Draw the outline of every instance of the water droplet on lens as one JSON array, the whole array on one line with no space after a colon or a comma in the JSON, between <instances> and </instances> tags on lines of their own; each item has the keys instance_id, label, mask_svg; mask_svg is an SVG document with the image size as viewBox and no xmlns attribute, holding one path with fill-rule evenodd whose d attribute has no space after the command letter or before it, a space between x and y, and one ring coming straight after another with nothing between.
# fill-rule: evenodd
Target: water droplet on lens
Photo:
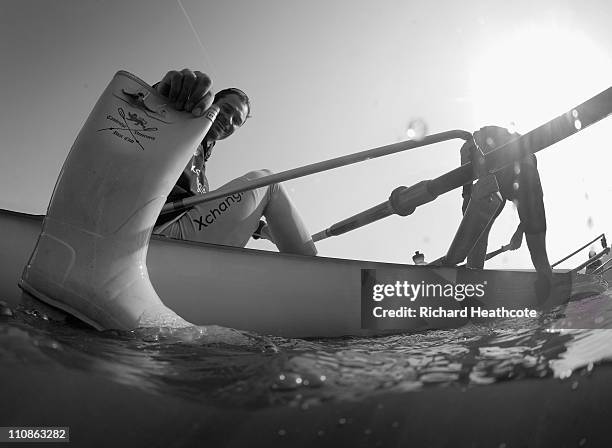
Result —
<instances>
[{"instance_id":1,"label":"water droplet on lens","mask_svg":"<svg viewBox=\"0 0 612 448\"><path fill-rule=\"evenodd\" d=\"M416 140L418 141L423 139L427 134L428 130L426 122L420 118L416 118L409 121L407 125L405 133L407 137L411 140Z\"/></svg>"},{"instance_id":2,"label":"water droplet on lens","mask_svg":"<svg viewBox=\"0 0 612 448\"><path fill-rule=\"evenodd\" d=\"M591 229L592 229L594 225L593 219L590 215L587 220L587 226Z\"/></svg>"},{"instance_id":3,"label":"water droplet on lens","mask_svg":"<svg viewBox=\"0 0 612 448\"><path fill-rule=\"evenodd\" d=\"M300 376L293 373L289 373L285 374L281 374L278 376L278 380L274 382L271 386L273 389L280 390L290 390L297 389L301 385L302 379Z\"/></svg>"}]
</instances>

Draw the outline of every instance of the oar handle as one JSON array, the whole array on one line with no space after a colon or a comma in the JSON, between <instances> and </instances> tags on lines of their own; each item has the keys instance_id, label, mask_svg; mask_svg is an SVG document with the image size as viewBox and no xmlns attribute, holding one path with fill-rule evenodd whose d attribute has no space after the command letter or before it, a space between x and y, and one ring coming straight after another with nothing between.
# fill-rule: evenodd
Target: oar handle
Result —
<instances>
[{"instance_id":1,"label":"oar handle","mask_svg":"<svg viewBox=\"0 0 612 448\"><path fill-rule=\"evenodd\" d=\"M201 195L194 196L181 200L165 204L162 209L161 214L184 209L202 203L230 195L313 174L371 159L388 155L448 140L457 139L467 140L472 138L472 134L462 130L453 130L427 136L421 140L411 140L383 146L360 152L323 161L273 174L240 184L231 188L223 188Z\"/></svg>"}]
</instances>

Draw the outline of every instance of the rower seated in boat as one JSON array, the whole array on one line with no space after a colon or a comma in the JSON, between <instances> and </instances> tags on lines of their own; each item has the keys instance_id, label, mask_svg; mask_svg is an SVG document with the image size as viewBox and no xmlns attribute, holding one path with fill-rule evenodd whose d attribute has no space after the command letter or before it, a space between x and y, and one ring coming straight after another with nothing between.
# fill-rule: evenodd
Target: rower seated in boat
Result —
<instances>
[{"instance_id":1,"label":"rower seated in boat","mask_svg":"<svg viewBox=\"0 0 612 448\"><path fill-rule=\"evenodd\" d=\"M535 155L531 154L503 169L495 174L499 188L499 192L503 200L497 209L467 258L467 266L474 268L483 268L486 255L489 232L494 221L501 212L506 201L514 201L520 218L520 223L511 240L510 249L514 250L520 247L523 234L525 235L533 264L540 275L549 280L552 278L552 270L548 258L545 241L547 227L543 199L543 192L537 167L537 161ZM485 155L498 147L503 145L515 138L507 129L495 126L487 126L474 133L474 142L468 141L461 147L461 164L470 163L473 143L475 143ZM463 186L463 203L462 210L465 215L472 193L472 183Z\"/></svg>"},{"instance_id":2,"label":"rower seated in boat","mask_svg":"<svg viewBox=\"0 0 612 448\"><path fill-rule=\"evenodd\" d=\"M187 210L160 216L156 223L154 233L180 239L233 246L244 247L256 230L267 237L283 252L307 255L316 255L316 249L309 232L283 186L278 183L268 186L229 195L223 199L202 203ZM194 195L205 194L210 190L205 174L205 166L217 141L227 138L246 122L250 112L249 98L242 90L235 88L220 90L214 97L214 103L221 109L218 116L179 178L168 198L168 203ZM156 86L157 91L175 101L176 109L190 111L197 115L201 113L202 104L211 84L207 76L199 72L185 69L181 71L169 71ZM229 187L272 174L269 170L256 170L248 173L223 185ZM263 231L259 226L262 215L268 223Z\"/></svg>"}]
</instances>

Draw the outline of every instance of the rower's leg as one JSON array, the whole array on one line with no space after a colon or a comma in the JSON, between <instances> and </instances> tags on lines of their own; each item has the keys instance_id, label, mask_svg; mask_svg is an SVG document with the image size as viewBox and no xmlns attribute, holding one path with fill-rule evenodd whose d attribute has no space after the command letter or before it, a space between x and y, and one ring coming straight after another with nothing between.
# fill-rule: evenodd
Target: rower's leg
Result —
<instances>
[{"instance_id":1,"label":"rower's leg","mask_svg":"<svg viewBox=\"0 0 612 448\"><path fill-rule=\"evenodd\" d=\"M503 200L496 211L494 215L477 241L472 250L468 255L466 265L468 268L483 269L487 252L489 235L492 225L503 209L505 205L505 200Z\"/></svg>"},{"instance_id":2,"label":"rower's leg","mask_svg":"<svg viewBox=\"0 0 612 448\"><path fill-rule=\"evenodd\" d=\"M542 194L533 195L528 199L524 198L517 206L522 226L525 232L525 236L533 264L537 272L543 279L552 280L552 269L548 258L546 246L546 220Z\"/></svg>"},{"instance_id":3,"label":"rower's leg","mask_svg":"<svg viewBox=\"0 0 612 448\"><path fill-rule=\"evenodd\" d=\"M313 241L297 209L293 204L291 200L283 186L279 184L274 184L269 187L269 192L270 198L264 210L263 214L266 218L268 225L268 229L273 241L281 252L293 253L307 255L316 255L317 251Z\"/></svg>"},{"instance_id":4,"label":"rower's leg","mask_svg":"<svg viewBox=\"0 0 612 448\"><path fill-rule=\"evenodd\" d=\"M258 226L261 217L265 216L275 244L281 252L309 255L315 255L316 251L310 235L286 192L282 186L274 184L269 186L231 195L224 198L196 205L175 222L161 230L161 234L180 239L241 247L245 246ZM233 180L221 187L232 187L271 174L270 170L257 170Z\"/></svg>"},{"instance_id":5,"label":"rower's leg","mask_svg":"<svg viewBox=\"0 0 612 448\"><path fill-rule=\"evenodd\" d=\"M542 300L550 296L553 284L553 272L547 255L545 239L546 231L534 234L525 234L526 241L528 246L533 264L538 274L538 279L535 284L537 297Z\"/></svg>"},{"instance_id":6,"label":"rower's leg","mask_svg":"<svg viewBox=\"0 0 612 448\"><path fill-rule=\"evenodd\" d=\"M535 268L542 279L552 280L552 269L548 258L545 241L547 228L545 210L543 199L543 194L538 172L534 165L524 165L521 171L521 183L517 203L517 209L530 253L531 258Z\"/></svg>"},{"instance_id":7,"label":"rower's leg","mask_svg":"<svg viewBox=\"0 0 612 448\"><path fill-rule=\"evenodd\" d=\"M468 256L466 266L470 268L479 269L483 269L487 251L488 243L488 238L491 226L489 225L482 234Z\"/></svg>"},{"instance_id":8,"label":"rower's leg","mask_svg":"<svg viewBox=\"0 0 612 448\"><path fill-rule=\"evenodd\" d=\"M545 240L546 236L546 232L541 232L536 234L525 234L526 240L532 261L537 272L541 275L547 278L552 278L552 270L547 253Z\"/></svg>"}]
</instances>

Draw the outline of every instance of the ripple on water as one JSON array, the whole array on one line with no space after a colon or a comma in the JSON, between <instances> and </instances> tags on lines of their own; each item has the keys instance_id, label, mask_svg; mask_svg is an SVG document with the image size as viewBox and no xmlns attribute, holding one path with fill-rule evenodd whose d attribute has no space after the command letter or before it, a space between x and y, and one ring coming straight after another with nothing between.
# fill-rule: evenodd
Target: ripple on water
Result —
<instances>
[{"instance_id":1,"label":"ripple on water","mask_svg":"<svg viewBox=\"0 0 612 448\"><path fill-rule=\"evenodd\" d=\"M502 381L515 381L528 378L568 378L578 370L589 373L600 363L612 359L612 329L564 329L567 320L580 318L592 323L598 315L606 325L612 322L611 300L608 294L587 299L539 319L519 319L468 325L458 329L370 338L345 338L306 340L269 337L218 327L152 328L126 332L96 332L86 327L54 322L36 313L10 309L0 303L0 363L9 368L12 363L32 363L43 369L58 364L94 375L100 375L123 384L157 393L183 397L188 400L223 406L257 407L286 406L308 409L325 401L355 401L390 392L416 392L439 387L483 387ZM574 379L572 390L579 390L579 381Z\"/></svg>"}]
</instances>

